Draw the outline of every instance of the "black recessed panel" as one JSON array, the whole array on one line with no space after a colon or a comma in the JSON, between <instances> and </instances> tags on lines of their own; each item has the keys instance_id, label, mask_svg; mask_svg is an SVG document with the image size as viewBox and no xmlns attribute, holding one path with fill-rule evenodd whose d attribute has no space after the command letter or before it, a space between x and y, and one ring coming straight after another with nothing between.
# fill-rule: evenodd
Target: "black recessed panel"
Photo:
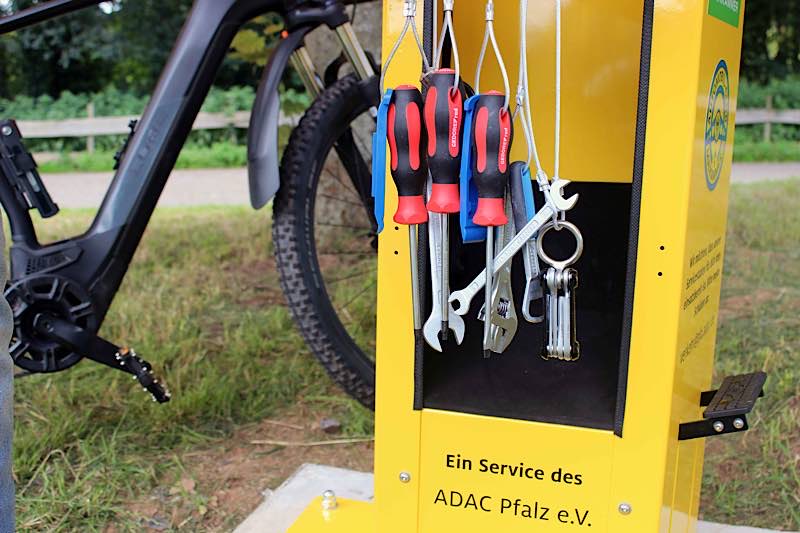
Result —
<instances>
[{"instance_id":1,"label":"black recessed panel","mask_svg":"<svg viewBox=\"0 0 800 533\"><path fill-rule=\"evenodd\" d=\"M426 346L423 369L423 407L508 418L547 422L612 430L617 399L630 217L631 186L626 184L572 183L565 195L580 193L580 201L567 217L582 230L585 241L584 255L575 266L579 273L579 286L577 290L577 330L582 352L580 360L572 363L544 360L540 357L544 336L544 326L526 323L519 310L524 288L524 271L520 256L515 257L512 274L519 327L515 339L505 353L485 359L482 352L483 323L475 319L483 300L483 293L476 297L466 318L467 332L463 345L447 342L443 353L438 353ZM455 291L465 286L484 268L484 244L461 245L457 221L452 218L451 289ZM546 248L553 257L566 257L574 248L574 241L568 233L551 231L547 236Z\"/></svg>"}]
</instances>

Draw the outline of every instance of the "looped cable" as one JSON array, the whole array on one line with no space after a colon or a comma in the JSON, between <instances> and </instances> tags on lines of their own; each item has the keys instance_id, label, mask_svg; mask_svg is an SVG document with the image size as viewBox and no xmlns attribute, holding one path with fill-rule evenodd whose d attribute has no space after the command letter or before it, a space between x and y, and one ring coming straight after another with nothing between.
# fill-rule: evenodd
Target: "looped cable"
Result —
<instances>
[{"instance_id":1,"label":"looped cable","mask_svg":"<svg viewBox=\"0 0 800 533\"><path fill-rule=\"evenodd\" d=\"M556 38L555 91L555 119L554 154L554 170L553 181L560 180L560 154L561 132L561 95L562 61L562 0L556 0ZM559 220L566 221L566 212L561 211ZM560 225L555 224L555 229L560 231Z\"/></svg>"},{"instance_id":2,"label":"looped cable","mask_svg":"<svg viewBox=\"0 0 800 533\"><path fill-rule=\"evenodd\" d=\"M519 114L527 146L527 164L530 168L531 159L535 162L537 173L542 171L542 167L538 152L533 126L528 77L527 52L527 16L528 0L520 0L519 14L520 22L520 47L519 78L517 87L515 117Z\"/></svg>"},{"instance_id":3,"label":"looped cable","mask_svg":"<svg viewBox=\"0 0 800 533\"><path fill-rule=\"evenodd\" d=\"M405 24L388 57L381 71L380 84L380 92L382 96L385 91L385 79L388 69L409 29L411 29L413 35L420 55L423 61L425 75L432 69L426 55L417 29L415 20L416 16L416 0L405 0L403 14L405 18Z\"/></svg>"},{"instance_id":4,"label":"looped cable","mask_svg":"<svg viewBox=\"0 0 800 533\"><path fill-rule=\"evenodd\" d=\"M476 69L475 85L474 86L476 93L480 93L480 80L482 68L488 43L490 41L502 75L504 83L504 94L505 98L504 105L504 109L509 110L510 90L507 70L498 46L495 35L493 23L494 21L494 4L493 0L487 0L486 7L486 21L484 37Z\"/></svg>"},{"instance_id":5,"label":"looped cable","mask_svg":"<svg viewBox=\"0 0 800 533\"><path fill-rule=\"evenodd\" d=\"M455 74L453 89L455 91L459 90L460 74L460 63L458 49L454 31L453 18L454 0L443 0L443 17L444 21L439 41L434 57L434 68L441 68L441 59L446 36L449 35L449 39L451 44Z\"/></svg>"}]
</instances>

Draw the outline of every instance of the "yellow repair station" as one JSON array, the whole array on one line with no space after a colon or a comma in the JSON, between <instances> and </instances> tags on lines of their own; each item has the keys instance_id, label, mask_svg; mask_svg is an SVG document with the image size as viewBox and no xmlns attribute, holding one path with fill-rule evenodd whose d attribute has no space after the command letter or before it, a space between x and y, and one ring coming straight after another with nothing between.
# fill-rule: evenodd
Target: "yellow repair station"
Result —
<instances>
[{"instance_id":1,"label":"yellow repair station","mask_svg":"<svg viewBox=\"0 0 800 533\"><path fill-rule=\"evenodd\" d=\"M484 293L479 291L464 317L464 341L442 338L442 352L421 343L411 306L422 305L423 320L437 303L429 285L438 272L427 265L428 227L420 224L417 243L392 216L398 198L387 167L384 225L379 246L375 499L367 503L339 499L336 506L314 501L290 532L403 533L619 533L692 532L697 524L705 439L748 429L746 416L763 388L764 374L731 377L714 387L712 373L725 239L745 0L529 0L525 13L517 0L494 0L491 7L494 33L484 54L480 91L506 92L515 129L510 159L525 161L526 141L515 107L521 63L528 65L527 87L540 164L548 176L570 181L562 194L579 199L565 219L580 229L584 251L573 267L580 277L572 295L572 320L580 357L543 358L547 323L522 320L506 349L487 356L483 323L478 316ZM429 63L457 62L464 83L473 84L489 13L485 0L433 1L383 0L383 59L400 43L385 74L384 87L420 86L423 64L412 32L417 28ZM448 278L451 290L466 288L485 266L484 245L461 237L455 215L451 217ZM551 231L544 246L557 256L569 255L576 242L569 232ZM509 264L514 298L519 306L525 286L523 259L517 255ZM458 54L435 51L449 16ZM420 287L413 287L408 265L418 243L422 251ZM537 207L543 206L534 168L532 181ZM504 82L497 56L503 58L509 82ZM520 63L522 41L527 54ZM408 31L409 16L417 26Z\"/></svg>"}]
</instances>

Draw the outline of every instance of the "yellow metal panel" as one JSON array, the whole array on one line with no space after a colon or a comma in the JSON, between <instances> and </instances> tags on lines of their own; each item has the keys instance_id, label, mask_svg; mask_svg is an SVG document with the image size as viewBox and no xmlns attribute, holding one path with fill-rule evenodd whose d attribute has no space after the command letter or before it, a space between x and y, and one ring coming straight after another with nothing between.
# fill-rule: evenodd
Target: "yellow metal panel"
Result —
<instances>
[{"instance_id":1,"label":"yellow metal panel","mask_svg":"<svg viewBox=\"0 0 800 533\"><path fill-rule=\"evenodd\" d=\"M377 373L375 471L375 492L380 510L378 517L380 532L415 532L417 525L418 466L420 416L412 408L414 385L414 350L408 232L406 227L399 227L391 220L397 205L396 191L387 167L385 226L379 240L377 308L377 330L376 369ZM418 84L421 61L414 39L409 33L395 57L387 74L386 87L394 87L400 84ZM392 47L401 32L404 22L402 1L386 1L383 7L383 58L387 58ZM418 2L417 27L422 31L423 1ZM410 483L401 483L398 478L400 471L411 473Z\"/></svg>"},{"instance_id":2,"label":"yellow metal panel","mask_svg":"<svg viewBox=\"0 0 800 533\"><path fill-rule=\"evenodd\" d=\"M678 344L675 371L675 398L671 419L675 432L679 423L700 419L702 409L698 407L700 393L711 387L728 209L728 201L733 154L736 105L738 97L739 75L743 21L736 27L707 14L706 2L700 2L703 13L697 88L694 103L695 124L693 134L693 148L687 218L688 230L686 236L682 280L682 303L679 321ZM702 475L703 440L682 444L677 474L681 489L692 497L676 499L673 504L673 531L694 531L696 524ZM690 517L686 526L675 520L679 516ZM743 17L745 7L742 0L739 17ZM691 450L690 457L682 459Z\"/></svg>"},{"instance_id":3,"label":"yellow metal panel","mask_svg":"<svg viewBox=\"0 0 800 533\"><path fill-rule=\"evenodd\" d=\"M421 483L420 500L420 533L437 533L447 531L472 532L502 531L506 533L527 532L609 531L606 526L607 504L612 466L612 445L614 438L611 432L430 410L423 411L421 467L425 474Z\"/></svg>"},{"instance_id":4,"label":"yellow metal panel","mask_svg":"<svg viewBox=\"0 0 800 533\"><path fill-rule=\"evenodd\" d=\"M370 503L340 499L336 510L322 511L321 498L317 498L304 512L295 524L289 529L287 533L377 533L376 525L375 505Z\"/></svg>"},{"instance_id":5,"label":"yellow metal panel","mask_svg":"<svg viewBox=\"0 0 800 533\"><path fill-rule=\"evenodd\" d=\"M642 0L616 0L612 2L584 1L564 1L562 18L563 34L561 177L575 181L631 182L642 27ZM555 40L555 2L530 2L527 24L529 72L536 139L545 170L552 176L554 165ZM466 82L473 84L484 24L484 1L457 2L455 11L456 33L462 58L462 76ZM519 58L518 0L496 0L496 33L510 77L512 104L516 93ZM481 90L503 90L503 83L493 54L489 50L481 77ZM524 158L525 140L520 129L515 132L514 157Z\"/></svg>"},{"instance_id":6,"label":"yellow metal panel","mask_svg":"<svg viewBox=\"0 0 800 533\"><path fill-rule=\"evenodd\" d=\"M702 460L702 441L677 445L677 425L699 416L698 392L709 386L719 290L717 277L706 284L707 301L695 314L696 306L684 307L699 252L724 234L732 135L728 137L722 172L713 193L706 185L703 167L706 110L713 72L720 59L728 59L732 123L736 91L741 30L707 17L707 0L660 0L656 1L634 312L626 414L623 439L600 431L431 411L413 412L413 344L406 230L390 222L396 200L392 184L387 185L387 218L379 253L378 373L376 475L378 530L382 533L519 531L550 531L551 524L530 524L505 516L492 521L484 511L451 509L435 501L439 489L497 493L499 498L556 502L551 509L588 508L593 531L642 533L692 530L696 519ZM643 2L565 1L563 178L597 181L631 181ZM552 172L553 8L536 2L528 19L532 86L538 138L547 170ZM496 478L445 467L449 452L502 464L539 463L543 472L560 468L585 472L587 482L578 487L551 483L535 490L525 480ZM483 2L457 3L456 30L462 50L464 78L470 82L483 28ZM516 0L501 0L497 2L497 30L514 86L516 76L516 22ZM420 62L413 41L407 40L389 73L388 86L417 80ZM384 58L402 26L402 1L384 1ZM498 88L498 73L489 59L482 88ZM617 510L620 503L629 503L634 511L626 516ZM411 483L399 482L400 471L411 473ZM552 531L576 529L573 523ZM709 331L697 336L699 324ZM517 151L525 144L518 135Z\"/></svg>"}]
</instances>

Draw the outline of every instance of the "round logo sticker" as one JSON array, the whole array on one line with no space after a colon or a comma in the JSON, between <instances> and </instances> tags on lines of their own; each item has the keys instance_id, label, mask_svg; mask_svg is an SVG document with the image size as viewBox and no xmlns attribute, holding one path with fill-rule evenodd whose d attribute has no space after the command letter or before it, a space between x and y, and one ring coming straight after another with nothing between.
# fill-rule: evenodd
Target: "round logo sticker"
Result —
<instances>
[{"instance_id":1,"label":"round logo sticker","mask_svg":"<svg viewBox=\"0 0 800 533\"><path fill-rule=\"evenodd\" d=\"M730 84L727 63L722 59L717 66L712 80L706 117L704 157L705 163L705 177L708 188L713 191L718 184L722 171L727 144L729 124Z\"/></svg>"}]
</instances>

